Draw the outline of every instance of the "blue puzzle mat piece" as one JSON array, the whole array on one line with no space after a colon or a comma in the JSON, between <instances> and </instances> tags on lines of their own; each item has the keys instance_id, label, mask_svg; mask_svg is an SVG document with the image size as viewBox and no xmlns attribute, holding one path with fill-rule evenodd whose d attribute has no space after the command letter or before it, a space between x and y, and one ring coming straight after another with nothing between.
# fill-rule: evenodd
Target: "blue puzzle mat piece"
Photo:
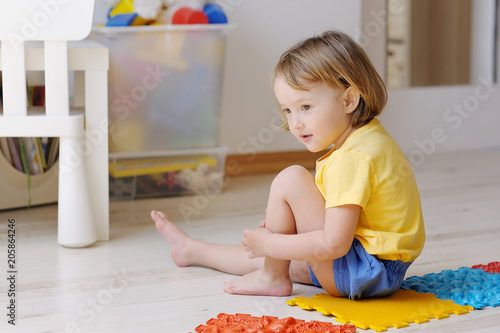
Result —
<instances>
[{"instance_id":1,"label":"blue puzzle mat piece","mask_svg":"<svg viewBox=\"0 0 500 333\"><path fill-rule=\"evenodd\" d=\"M410 277L403 281L401 288L407 290L411 289L420 292L427 293L431 293L437 296L437 298L445 300L451 300L460 305L469 305L477 309L481 309L487 306L495 307L500 305L500 273L488 273L480 270L463 267L456 270L444 270L440 273L433 273L427 274L421 277L415 276Z\"/></svg>"}]
</instances>

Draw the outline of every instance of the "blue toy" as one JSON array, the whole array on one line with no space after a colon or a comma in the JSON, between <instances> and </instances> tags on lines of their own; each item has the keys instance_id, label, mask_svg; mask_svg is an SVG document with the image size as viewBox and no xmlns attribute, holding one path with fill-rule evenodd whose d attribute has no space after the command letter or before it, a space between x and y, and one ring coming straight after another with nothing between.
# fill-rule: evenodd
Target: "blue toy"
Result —
<instances>
[{"instance_id":1,"label":"blue toy","mask_svg":"<svg viewBox=\"0 0 500 333\"><path fill-rule=\"evenodd\" d=\"M128 26L132 25L132 24L139 14L135 13L127 13L125 14L119 14L115 15L112 17L110 17L105 25L108 26Z\"/></svg>"},{"instance_id":2,"label":"blue toy","mask_svg":"<svg viewBox=\"0 0 500 333\"><path fill-rule=\"evenodd\" d=\"M211 24L226 24L228 21L226 16L222 9L218 4L214 3L209 3L203 8L203 12L205 13L209 20L210 25Z\"/></svg>"}]
</instances>

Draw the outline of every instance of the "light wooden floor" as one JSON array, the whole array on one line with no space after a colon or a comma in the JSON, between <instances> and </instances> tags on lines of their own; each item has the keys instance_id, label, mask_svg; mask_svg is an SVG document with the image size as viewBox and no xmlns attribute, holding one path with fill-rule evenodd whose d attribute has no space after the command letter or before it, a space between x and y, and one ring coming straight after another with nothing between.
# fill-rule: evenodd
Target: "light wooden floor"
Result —
<instances>
[{"instance_id":1,"label":"light wooden floor","mask_svg":"<svg viewBox=\"0 0 500 333\"><path fill-rule=\"evenodd\" d=\"M263 218L269 185L274 175L235 177L229 180L228 186L221 195L206 198L193 197L115 202L111 203L111 240L85 249L66 249L56 244L56 206L51 206L0 212L0 250L2 277L7 275L7 253L6 232L8 218L16 218L17 264L17 324L15 328L7 324L7 311L6 278L0 279L0 332L193 332L196 327L221 313L247 313L255 316L268 315L335 322L334 318L286 305L285 298L238 296L225 294L222 290L223 283L234 277L201 267L177 268L170 258L168 244L156 231L149 217L150 209L162 209L183 229L195 238L221 243L239 243L241 229L255 226ZM427 231L427 243L421 256L410 268L407 276L423 274L500 260L500 151L466 153L430 156L415 170L421 194ZM498 332L500 328L500 307L489 307L461 316L453 315L449 318L399 329L400 333L417 331L436 332ZM311 296L322 289L303 285L295 285L293 296ZM181 206L192 214L187 220L180 210Z\"/></svg>"}]
</instances>

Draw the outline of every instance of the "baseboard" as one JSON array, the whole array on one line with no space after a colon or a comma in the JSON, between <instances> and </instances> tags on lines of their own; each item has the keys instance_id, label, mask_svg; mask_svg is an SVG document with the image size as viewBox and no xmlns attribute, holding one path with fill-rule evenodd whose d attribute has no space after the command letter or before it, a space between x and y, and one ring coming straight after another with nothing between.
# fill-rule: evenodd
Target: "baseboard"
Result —
<instances>
[{"instance_id":1,"label":"baseboard","mask_svg":"<svg viewBox=\"0 0 500 333\"><path fill-rule=\"evenodd\" d=\"M300 165L308 169L315 169L316 160L326 153L327 151L312 153L308 151L288 151L286 152L281 152L263 153L239 155L228 155L226 159L226 173L231 176L268 173L276 173L291 165Z\"/></svg>"}]
</instances>

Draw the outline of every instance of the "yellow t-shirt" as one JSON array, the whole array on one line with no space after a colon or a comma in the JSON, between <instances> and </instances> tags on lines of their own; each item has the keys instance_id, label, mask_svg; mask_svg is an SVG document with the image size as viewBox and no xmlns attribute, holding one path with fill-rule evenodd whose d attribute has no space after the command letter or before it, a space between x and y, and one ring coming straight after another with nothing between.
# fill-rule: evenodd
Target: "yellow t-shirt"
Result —
<instances>
[{"instance_id":1,"label":"yellow t-shirt","mask_svg":"<svg viewBox=\"0 0 500 333\"><path fill-rule=\"evenodd\" d=\"M349 204L355 204L362 207L355 235L368 253L382 259L410 262L417 258L422 251L425 240L425 233L418 188L410 165L400 148L377 119L373 119L370 123L354 131L340 148L332 150L317 161L316 168L316 184L325 199L327 208Z\"/></svg>"}]
</instances>

